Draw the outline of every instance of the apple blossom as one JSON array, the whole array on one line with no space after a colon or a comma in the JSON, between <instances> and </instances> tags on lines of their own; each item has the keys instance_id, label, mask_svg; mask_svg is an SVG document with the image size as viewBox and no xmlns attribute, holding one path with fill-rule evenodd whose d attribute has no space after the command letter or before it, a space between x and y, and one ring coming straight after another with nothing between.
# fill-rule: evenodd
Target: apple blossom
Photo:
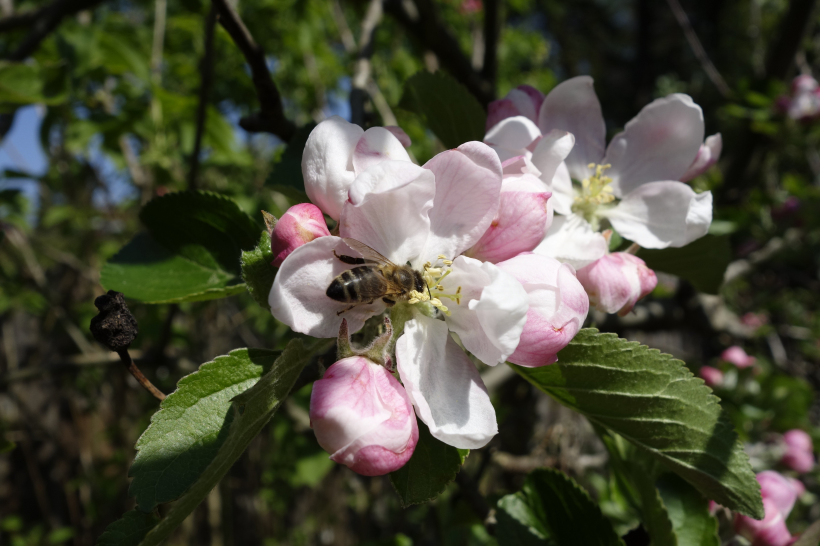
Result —
<instances>
[{"instance_id":1,"label":"apple blossom","mask_svg":"<svg viewBox=\"0 0 820 546\"><path fill-rule=\"evenodd\" d=\"M749 367L754 365L756 361L756 358L749 355L739 346L733 346L728 348L721 353L721 359L732 364L741 369Z\"/></svg>"},{"instance_id":2,"label":"apple blossom","mask_svg":"<svg viewBox=\"0 0 820 546\"><path fill-rule=\"evenodd\" d=\"M589 300L572 267L567 264L563 264L552 258L531 253L524 253L498 264L499 268L513 276L522 284L528 295L529 310L519 344L514 353L508 357L508 361L526 367L536 367L557 362L557 352L564 348L580 330L587 315L589 307Z\"/></svg>"},{"instance_id":3,"label":"apple blossom","mask_svg":"<svg viewBox=\"0 0 820 546\"><path fill-rule=\"evenodd\" d=\"M348 196L340 211L340 237L322 237L300 247L288 256L278 271L269 296L273 316L296 331L315 337L334 337L344 316L353 332L361 328L367 318L385 311L388 303L378 299L352 306L330 299L325 291L334 278L351 266L333 255L358 255L344 240L369 246L394 264L409 264L423 275L427 290L413 293L395 311L403 313L403 333L396 343L397 370L420 419L428 426L432 435L457 448L482 448L497 432L495 412L476 368L449 333L456 333L465 349L485 364L494 365L505 361L516 349L527 318L528 298L526 291L515 278L491 263L460 255L480 240L498 211L503 174L497 155L483 143L470 142L437 155L421 168L408 161L392 159L381 153L357 158L361 146L357 145L352 164L363 166L349 187ZM322 161L322 149L307 146L302 164L319 165Z\"/></svg>"},{"instance_id":4,"label":"apple blossom","mask_svg":"<svg viewBox=\"0 0 820 546\"><path fill-rule=\"evenodd\" d=\"M592 87L592 79L583 75L561 83L544 98L534 117L522 91L507 97L497 111L518 114L500 121L486 132L485 142L495 149L502 161L520 154L534 159L542 140L553 130L567 131L575 136L574 146L551 180L555 212L568 218L565 222L554 221L544 241L535 251L567 261L566 257L555 253L575 254L574 265L581 268L606 254L605 240L595 237L604 221L626 238L646 248L680 247L706 234L712 218L712 197L710 192L696 193L688 186L679 181L696 163L704 136L703 116L700 108L687 95L675 94L648 104L605 148L605 126L599 102ZM548 242L553 236L559 242ZM573 186L572 178L580 182ZM597 253L589 252L593 245Z\"/></svg>"},{"instance_id":5,"label":"apple blossom","mask_svg":"<svg viewBox=\"0 0 820 546\"><path fill-rule=\"evenodd\" d=\"M701 366L698 375L704 380L705 384L711 387L718 387L723 383L724 375L722 371L716 368L709 366Z\"/></svg>"},{"instance_id":6,"label":"apple blossom","mask_svg":"<svg viewBox=\"0 0 820 546\"><path fill-rule=\"evenodd\" d=\"M804 431L797 429L787 431L782 437L786 446L786 451L780 461L785 466L797 472L804 473L809 472L813 469L815 464L813 452L813 443L811 437Z\"/></svg>"},{"instance_id":7,"label":"apple blossom","mask_svg":"<svg viewBox=\"0 0 820 546\"><path fill-rule=\"evenodd\" d=\"M736 514L734 524L735 531L751 542L753 546L785 546L792 543L793 538L787 527L785 522L802 490L802 484L798 487L789 479L774 471L765 471L757 474L756 478L760 485L765 515L763 520L755 520L747 516Z\"/></svg>"},{"instance_id":8,"label":"apple blossom","mask_svg":"<svg viewBox=\"0 0 820 546\"><path fill-rule=\"evenodd\" d=\"M274 222L271 237L271 249L274 259L272 263L273 267L279 267L287 256L300 246L317 238L330 235L324 217L318 207L309 203L302 203L290 207L280 219Z\"/></svg>"},{"instance_id":9,"label":"apple blossom","mask_svg":"<svg viewBox=\"0 0 820 546\"><path fill-rule=\"evenodd\" d=\"M302 158L302 170L306 192L311 201L326 214L335 220L339 220L342 206L348 197L348 191L355 178L369 166L386 158L409 162L410 158L404 148L411 143L405 132L397 127L375 127L365 131L357 125L348 122L337 115L320 122L309 135Z\"/></svg>"},{"instance_id":10,"label":"apple blossom","mask_svg":"<svg viewBox=\"0 0 820 546\"><path fill-rule=\"evenodd\" d=\"M578 271L577 276L589 296L590 304L594 305L598 310L608 313L617 313L623 317L630 312L638 300L649 294L657 284L657 278L654 272L648 268L643 260L629 253L623 252L619 252L606 255Z\"/></svg>"},{"instance_id":11,"label":"apple blossom","mask_svg":"<svg viewBox=\"0 0 820 546\"><path fill-rule=\"evenodd\" d=\"M404 388L386 368L361 356L352 356L338 361L328 368L322 379L315 381L311 395L310 408L311 426L321 447L330 453L333 461L344 464L359 474L370 476L383 475L402 467L411 457L418 440L419 433L415 415L409 398Z\"/></svg>"},{"instance_id":12,"label":"apple blossom","mask_svg":"<svg viewBox=\"0 0 820 546\"><path fill-rule=\"evenodd\" d=\"M706 138L689 168L680 179L684 183L704 173L719 160L722 150L722 137L719 132Z\"/></svg>"}]
</instances>

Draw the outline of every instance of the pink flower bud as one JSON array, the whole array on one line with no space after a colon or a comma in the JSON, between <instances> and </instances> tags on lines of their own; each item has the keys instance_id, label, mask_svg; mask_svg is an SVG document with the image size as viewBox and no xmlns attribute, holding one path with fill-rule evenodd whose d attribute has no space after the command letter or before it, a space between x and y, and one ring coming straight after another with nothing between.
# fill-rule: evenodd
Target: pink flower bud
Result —
<instances>
[{"instance_id":1,"label":"pink flower bud","mask_svg":"<svg viewBox=\"0 0 820 546\"><path fill-rule=\"evenodd\" d=\"M786 526L785 517L778 509L772 500L764 498L763 503L765 514L764 519L759 521L736 513L734 524L735 532L752 542L752 546L787 546L791 543L793 538Z\"/></svg>"},{"instance_id":2,"label":"pink flower bud","mask_svg":"<svg viewBox=\"0 0 820 546\"><path fill-rule=\"evenodd\" d=\"M779 512L783 515L784 519L788 517L798 497L801 493L800 489L794 485L793 481L779 473L774 471L764 471L757 474L756 478L761 487L761 494L764 500L768 499L774 504Z\"/></svg>"},{"instance_id":3,"label":"pink flower bud","mask_svg":"<svg viewBox=\"0 0 820 546\"><path fill-rule=\"evenodd\" d=\"M523 252L530 252L539 244L544 237L548 228L549 212L547 205L551 192L534 193L514 191L501 193L499 209L490 226L479 241L473 246L468 255L480 260L496 263L512 258Z\"/></svg>"},{"instance_id":4,"label":"pink flower bud","mask_svg":"<svg viewBox=\"0 0 820 546\"><path fill-rule=\"evenodd\" d=\"M722 138L720 133L708 137L701 146L693 162L687 170L687 172L679 179L684 182L689 181L705 172L719 160L722 150Z\"/></svg>"},{"instance_id":5,"label":"pink flower bud","mask_svg":"<svg viewBox=\"0 0 820 546\"><path fill-rule=\"evenodd\" d=\"M698 373L700 377L704 380L705 384L711 387L715 387L720 386L723 382L724 377L723 373L719 369L709 366L702 366Z\"/></svg>"},{"instance_id":6,"label":"pink flower bud","mask_svg":"<svg viewBox=\"0 0 820 546\"><path fill-rule=\"evenodd\" d=\"M523 286L528 296L529 307L525 324L518 346L512 355L508 357L507 361L526 367L536 367L551 364L557 361L557 353L569 343L581 327L588 313L589 301L571 266L563 264L552 258L531 253L524 253L498 264L499 268L515 277Z\"/></svg>"},{"instance_id":7,"label":"pink flower bud","mask_svg":"<svg viewBox=\"0 0 820 546\"><path fill-rule=\"evenodd\" d=\"M331 235L319 207L309 203L302 203L289 208L281 218L275 223L275 227L271 237L271 250L275 257L272 263L274 267L279 267L288 255L297 248L319 237Z\"/></svg>"},{"instance_id":8,"label":"pink flower bud","mask_svg":"<svg viewBox=\"0 0 820 546\"><path fill-rule=\"evenodd\" d=\"M368 476L383 475L401 468L411 457L419 436L416 418L411 402L403 386L383 367L363 357L355 356L335 362L326 372L323 378L314 383L310 405L311 426L321 447L331 454L331 460L345 465L360 474Z\"/></svg>"},{"instance_id":9,"label":"pink flower bud","mask_svg":"<svg viewBox=\"0 0 820 546\"><path fill-rule=\"evenodd\" d=\"M739 368L746 368L754 365L756 361L756 358L748 355L740 346L732 346L722 352L721 359L734 365Z\"/></svg>"},{"instance_id":10,"label":"pink flower bud","mask_svg":"<svg viewBox=\"0 0 820 546\"><path fill-rule=\"evenodd\" d=\"M578 271L578 279L588 293L591 304L601 311L608 313L617 313L621 316L628 314L639 300L650 293L657 284L657 278L654 272L648 268L643 260L629 253L618 252L606 255Z\"/></svg>"},{"instance_id":11,"label":"pink flower bud","mask_svg":"<svg viewBox=\"0 0 820 546\"><path fill-rule=\"evenodd\" d=\"M814 467L813 443L810 436L804 431L797 429L793 429L784 434L783 439L786 446L786 451L780 462L787 467L798 472L803 473L810 472Z\"/></svg>"}]
</instances>

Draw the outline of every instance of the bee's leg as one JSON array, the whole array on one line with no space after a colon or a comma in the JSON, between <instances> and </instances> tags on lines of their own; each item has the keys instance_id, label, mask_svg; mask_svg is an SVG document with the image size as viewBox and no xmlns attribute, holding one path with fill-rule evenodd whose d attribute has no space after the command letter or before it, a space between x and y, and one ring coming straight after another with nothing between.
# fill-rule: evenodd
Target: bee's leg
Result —
<instances>
[{"instance_id":1,"label":"bee's leg","mask_svg":"<svg viewBox=\"0 0 820 546\"><path fill-rule=\"evenodd\" d=\"M357 258L345 255L338 255L334 249L333 253L336 258L345 263L353 265L362 264L366 263L363 258Z\"/></svg>"},{"instance_id":2,"label":"bee's leg","mask_svg":"<svg viewBox=\"0 0 820 546\"><path fill-rule=\"evenodd\" d=\"M392 307L396 302L390 298L384 297L382 299L385 304L387 304L388 307Z\"/></svg>"},{"instance_id":3,"label":"bee's leg","mask_svg":"<svg viewBox=\"0 0 820 546\"><path fill-rule=\"evenodd\" d=\"M338 312L337 311L337 316L339 316L344 313L352 309L358 305L359 304L354 304L350 306Z\"/></svg>"}]
</instances>

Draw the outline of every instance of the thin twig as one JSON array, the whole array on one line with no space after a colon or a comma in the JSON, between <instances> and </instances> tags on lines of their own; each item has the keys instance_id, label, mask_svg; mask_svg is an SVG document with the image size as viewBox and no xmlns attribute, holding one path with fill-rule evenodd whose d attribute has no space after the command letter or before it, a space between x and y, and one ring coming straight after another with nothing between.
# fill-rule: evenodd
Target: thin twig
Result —
<instances>
[{"instance_id":1,"label":"thin twig","mask_svg":"<svg viewBox=\"0 0 820 546\"><path fill-rule=\"evenodd\" d=\"M409 0L385 0L384 9L401 24L426 48L432 52L458 81L462 83L485 106L495 99L492 82L487 81L473 69L470 59L463 53L458 42L439 19L435 5L432 0L416 0L414 4Z\"/></svg>"},{"instance_id":2,"label":"thin twig","mask_svg":"<svg viewBox=\"0 0 820 546\"><path fill-rule=\"evenodd\" d=\"M269 132L289 142L295 131L295 125L285 117L280 93L271 76L264 53L254 40L237 13L226 0L213 0L219 15L219 21L242 52L250 68L254 84L260 104L260 112L256 115L242 118L239 123L247 132Z\"/></svg>"},{"instance_id":3,"label":"thin twig","mask_svg":"<svg viewBox=\"0 0 820 546\"><path fill-rule=\"evenodd\" d=\"M677 0L667 0L667 2L679 25L680 25L691 48L696 57L709 78L724 98L728 98L731 94L731 90L719 72L709 58L691 24L688 17Z\"/></svg>"},{"instance_id":4,"label":"thin twig","mask_svg":"<svg viewBox=\"0 0 820 546\"><path fill-rule=\"evenodd\" d=\"M352 87L350 95L351 117L352 122L363 127L365 123L365 115L364 108L368 97L367 86L371 76L371 68L370 59L374 51L373 42L376 27L382 19L382 0L371 0L367 11L362 23L362 28L359 43L359 49L352 81Z\"/></svg>"},{"instance_id":5,"label":"thin twig","mask_svg":"<svg viewBox=\"0 0 820 546\"><path fill-rule=\"evenodd\" d=\"M165 399L166 395L157 389L141 372L132 359L127 349L122 349L116 352L123 363L131 374L140 384L144 388L156 398L161 401Z\"/></svg>"},{"instance_id":6,"label":"thin twig","mask_svg":"<svg viewBox=\"0 0 820 546\"><path fill-rule=\"evenodd\" d=\"M201 80L199 92L199 100L196 117L196 132L189 173L188 186L190 190L196 189L202 142L205 128L209 93L213 78L214 52L214 34L217 15L215 4L211 4L210 9L205 21L205 29L204 50L200 65Z\"/></svg>"}]
</instances>

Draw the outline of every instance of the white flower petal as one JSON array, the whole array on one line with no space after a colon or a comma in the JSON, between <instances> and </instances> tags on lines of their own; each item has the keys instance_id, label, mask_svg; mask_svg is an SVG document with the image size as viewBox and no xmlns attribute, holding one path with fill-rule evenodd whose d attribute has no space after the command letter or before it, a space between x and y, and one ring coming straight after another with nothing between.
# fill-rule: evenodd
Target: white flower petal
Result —
<instances>
[{"instance_id":1,"label":"white flower petal","mask_svg":"<svg viewBox=\"0 0 820 546\"><path fill-rule=\"evenodd\" d=\"M600 104L593 87L593 79L588 76L579 76L562 82L549 93L542 104L537 124L543 135L556 128L573 134L575 138L575 145L566 160L571 175L579 180L585 177L588 163L599 163L604 155L606 131Z\"/></svg>"},{"instance_id":2,"label":"white flower petal","mask_svg":"<svg viewBox=\"0 0 820 546\"><path fill-rule=\"evenodd\" d=\"M400 377L420 419L428 426L432 435L446 444L462 449L477 449L486 445L498 431L495 412L486 389L476 368L463 351L452 339L444 322L420 315L405 324L404 331L396 346L397 366Z\"/></svg>"},{"instance_id":3,"label":"white flower petal","mask_svg":"<svg viewBox=\"0 0 820 546\"><path fill-rule=\"evenodd\" d=\"M408 162L387 160L374 165L357 177L350 189L350 200L343 206L340 230L340 236L358 240L368 245L398 265L403 265L421 252L427 239L430 228L428 213L433 205L436 189L434 174L428 170Z\"/></svg>"},{"instance_id":4,"label":"white flower petal","mask_svg":"<svg viewBox=\"0 0 820 546\"><path fill-rule=\"evenodd\" d=\"M474 245L479 240L490 225L498 209L502 182L501 164L496 154L485 144L478 142L468 142L455 149L440 153L423 166L435 174L435 202L429 213L430 223L430 234L420 261L434 260L440 253L452 259Z\"/></svg>"},{"instance_id":5,"label":"white flower petal","mask_svg":"<svg viewBox=\"0 0 820 546\"><path fill-rule=\"evenodd\" d=\"M320 122L309 135L302 157L302 170L306 192L311 201L330 217L336 220L340 218L342 207L348 196L348 190L355 177L353 169L352 156L354 148L364 132L358 125L349 123L337 115Z\"/></svg>"},{"instance_id":6,"label":"white flower petal","mask_svg":"<svg viewBox=\"0 0 820 546\"><path fill-rule=\"evenodd\" d=\"M340 255L359 256L346 246L338 237L328 236L318 238L295 249L283 262L275 278L268 300L274 317L297 332L320 338L336 338L343 318L347 319L351 333L359 330L370 316L382 312L386 306L380 300L368 305L359 305L345 312L340 316L336 314L352 305L335 301L326 295L326 291L333 279L351 266L340 261L333 254L334 249Z\"/></svg>"},{"instance_id":7,"label":"white flower petal","mask_svg":"<svg viewBox=\"0 0 820 546\"><path fill-rule=\"evenodd\" d=\"M401 142L390 129L382 127L372 127L366 131L358 141L353 152L352 159L354 170L357 175L363 172L373 165L386 160L393 160L411 162L409 156Z\"/></svg>"},{"instance_id":8,"label":"white flower petal","mask_svg":"<svg viewBox=\"0 0 820 546\"><path fill-rule=\"evenodd\" d=\"M445 318L449 328L458 335L466 349L487 365L502 363L515 351L526 320L528 301L526 291L514 277L492 264L460 255L454 262L452 273L441 282L445 293L454 293L461 286L461 304L445 300L451 315Z\"/></svg>"},{"instance_id":9,"label":"white flower petal","mask_svg":"<svg viewBox=\"0 0 820 546\"><path fill-rule=\"evenodd\" d=\"M555 216L551 226L544 240L532 252L554 258L562 262L572 265L575 269L579 269L591 263L605 255L608 251L608 245L606 240L599 232L594 232L588 222L579 216L574 214L568 216Z\"/></svg>"},{"instance_id":10,"label":"white flower petal","mask_svg":"<svg viewBox=\"0 0 820 546\"><path fill-rule=\"evenodd\" d=\"M606 174L613 178L612 187L616 196L622 197L644 183L666 180L679 180L693 162L704 139L704 126L702 110L688 95L675 94L656 100L644 107L638 115L626 124L623 132L616 135L610 143L603 162L613 166Z\"/></svg>"},{"instance_id":11,"label":"white flower petal","mask_svg":"<svg viewBox=\"0 0 820 546\"><path fill-rule=\"evenodd\" d=\"M571 152L575 143L575 139L573 135L565 131L557 130L553 130L548 133L539 141L534 150L531 159L532 163L541 173L540 177L547 184L551 184L558 168Z\"/></svg>"},{"instance_id":12,"label":"white flower petal","mask_svg":"<svg viewBox=\"0 0 820 546\"><path fill-rule=\"evenodd\" d=\"M685 183L674 181L662 181L644 184L628 194L624 198L618 205L602 214L611 222L614 229L625 238L631 240L645 248L681 247L706 234L712 221L712 192L697 194Z\"/></svg>"}]
</instances>

